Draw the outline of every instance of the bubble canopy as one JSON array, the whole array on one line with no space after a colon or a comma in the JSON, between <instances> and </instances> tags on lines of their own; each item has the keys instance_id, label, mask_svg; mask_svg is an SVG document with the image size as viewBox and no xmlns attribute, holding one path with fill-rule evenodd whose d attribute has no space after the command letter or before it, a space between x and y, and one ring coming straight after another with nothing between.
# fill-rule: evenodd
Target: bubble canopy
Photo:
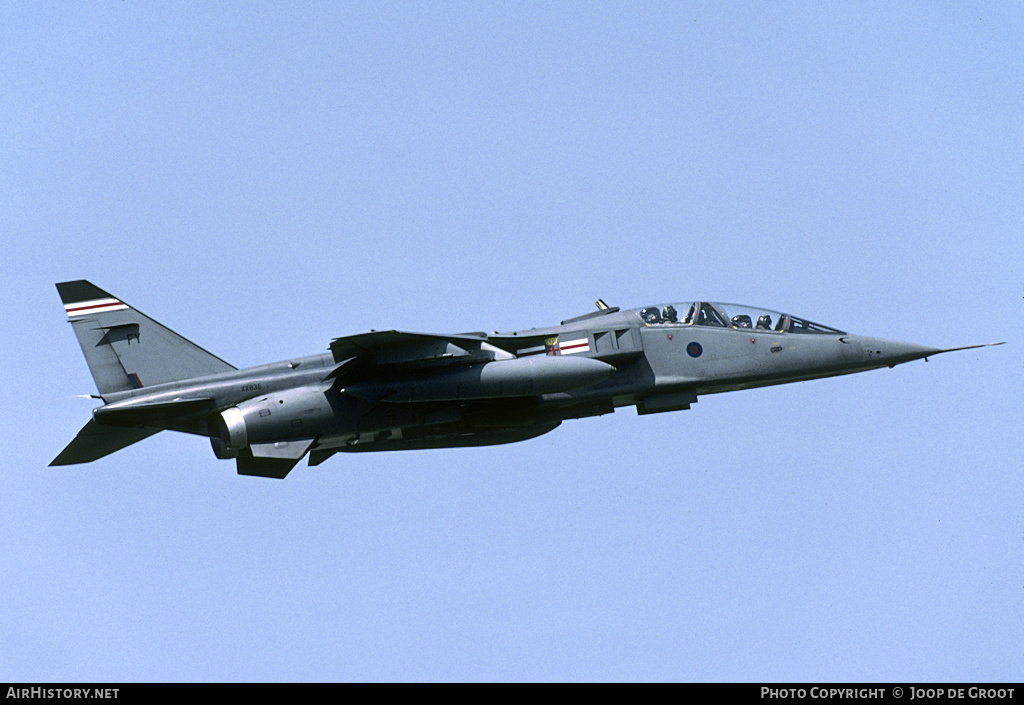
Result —
<instances>
[{"instance_id":1,"label":"bubble canopy","mask_svg":"<svg viewBox=\"0 0 1024 705\"><path fill-rule=\"evenodd\" d=\"M805 334L846 335L846 332L785 313L739 304L707 302L684 302L648 306L632 310L646 325L683 326L699 325L709 327L742 330L754 330L784 333Z\"/></svg>"}]
</instances>

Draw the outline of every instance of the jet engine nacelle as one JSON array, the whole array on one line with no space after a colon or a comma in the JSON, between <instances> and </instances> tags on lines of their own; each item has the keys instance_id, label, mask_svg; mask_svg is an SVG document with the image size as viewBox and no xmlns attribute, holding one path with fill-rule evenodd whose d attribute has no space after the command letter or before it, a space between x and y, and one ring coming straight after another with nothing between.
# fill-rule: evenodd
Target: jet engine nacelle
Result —
<instances>
[{"instance_id":1,"label":"jet engine nacelle","mask_svg":"<svg viewBox=\"0 0 1024 705\"><path fill-rule=\"evenodd\" d=\"M211 444L217 459L230 459L237 458L240 451L249 446L249 436L244 415L242 411L236 407L229 407L212 418L213 432L211 439Z\"/></svg>"},{"instance_id":2,"label":"jet engine nacelle","mask_svg":"<svg viewBox=\"0 0 1024 705\"><path fill-rule=\"evenodd\" d=\"M248 455L248 449L257 450L257 446L301 439L310 439L322 433L334 421L334 412L321 386L316 385L309 387L290 388L243 401L210 417L209 433L215 455L221 459L232 459Z\"/></svg>"}]
</instances>

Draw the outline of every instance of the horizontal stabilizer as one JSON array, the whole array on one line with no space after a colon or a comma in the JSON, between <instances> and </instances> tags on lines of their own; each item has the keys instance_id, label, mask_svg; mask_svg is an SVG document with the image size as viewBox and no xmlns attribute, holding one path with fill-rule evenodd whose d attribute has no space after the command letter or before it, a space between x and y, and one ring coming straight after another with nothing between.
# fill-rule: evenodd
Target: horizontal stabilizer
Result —
<instances>
[{"instance_id":1,"label":"horizontal stabilizer","mask_svg":"<svg viewBox=\"0 0 1024 705\"><path fill-rule=\"evenodd\" d=\"M159 432L160 429L146 428L127 428L104 426L91 419L71 442L50 464L50 466L59 466L91 462L133 444Z\"/></svg>"},{"instance_id":2,"label":"horizontal stabilizer","mask_svg":"<svg viewBox=\"0 0 1024 705\"><path fill-rule=\"evenodd\" d=\"M148 403L117 403L98 408L94 412L94 418L105 425L124 426L151 426L163 428L167 421L214 409L215 401L210 398L194 398L168 402Z\"/></svg>"}]
</instances>

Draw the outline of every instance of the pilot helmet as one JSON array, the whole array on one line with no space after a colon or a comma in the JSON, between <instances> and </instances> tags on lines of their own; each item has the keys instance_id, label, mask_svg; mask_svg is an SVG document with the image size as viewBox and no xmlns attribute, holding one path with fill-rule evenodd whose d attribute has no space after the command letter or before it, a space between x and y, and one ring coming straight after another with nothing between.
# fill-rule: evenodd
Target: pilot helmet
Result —
<instances>
[{"instance_id":1,"label":"pilot helmet","mask_svg":"<svg viewBox=\"0 0 1024 705\"><path fill-rule=\"evenodd\" d=\"M662 316L665 321L674 323L677 322L677 311L670 303L663 308L662 312Z\"/></svg>"},{"instance_id":2,"label":"pilot helmet","mask_svg":"<svg viewBox=\"0 0 1024 705\"><path fill-rule=\"evenodd\" d=\"M649 323L658 323L660 319L659 313L657 307L648 307L641 310L641 317L644 322Z\"/></svg>"}]
</instances>

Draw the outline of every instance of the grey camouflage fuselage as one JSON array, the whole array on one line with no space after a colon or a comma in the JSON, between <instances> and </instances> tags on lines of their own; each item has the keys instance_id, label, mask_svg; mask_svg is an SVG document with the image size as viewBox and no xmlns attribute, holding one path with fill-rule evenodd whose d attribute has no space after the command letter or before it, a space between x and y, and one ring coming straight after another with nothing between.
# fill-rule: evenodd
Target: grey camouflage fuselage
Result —
<instances>
[{"instance_id":1,"label":"grey camouflage fuselage","mask_svg":"<svg viewBox=\"0 0 1024 705\"><path fill-rule=\"evenodd\" d=\"M743 306L696 301L622 310L598 303L598 310L554 326L508 333L434 334L376 331L335 339L326 353L239 370L84 280L56 285L105 405L95 408L92 419L52 465L90 462L165 429L210 437L216 457L236 460L238 473L283 478L308 452L310 466L319 464L335 453L490 445L525 440L550 432L564 420L607 414L622 406L635 406L640 415L687 409L702 395L808 380L886 367L961 348L941 349L851 334L785 314Z\"/></svg>"}]
</instances>

